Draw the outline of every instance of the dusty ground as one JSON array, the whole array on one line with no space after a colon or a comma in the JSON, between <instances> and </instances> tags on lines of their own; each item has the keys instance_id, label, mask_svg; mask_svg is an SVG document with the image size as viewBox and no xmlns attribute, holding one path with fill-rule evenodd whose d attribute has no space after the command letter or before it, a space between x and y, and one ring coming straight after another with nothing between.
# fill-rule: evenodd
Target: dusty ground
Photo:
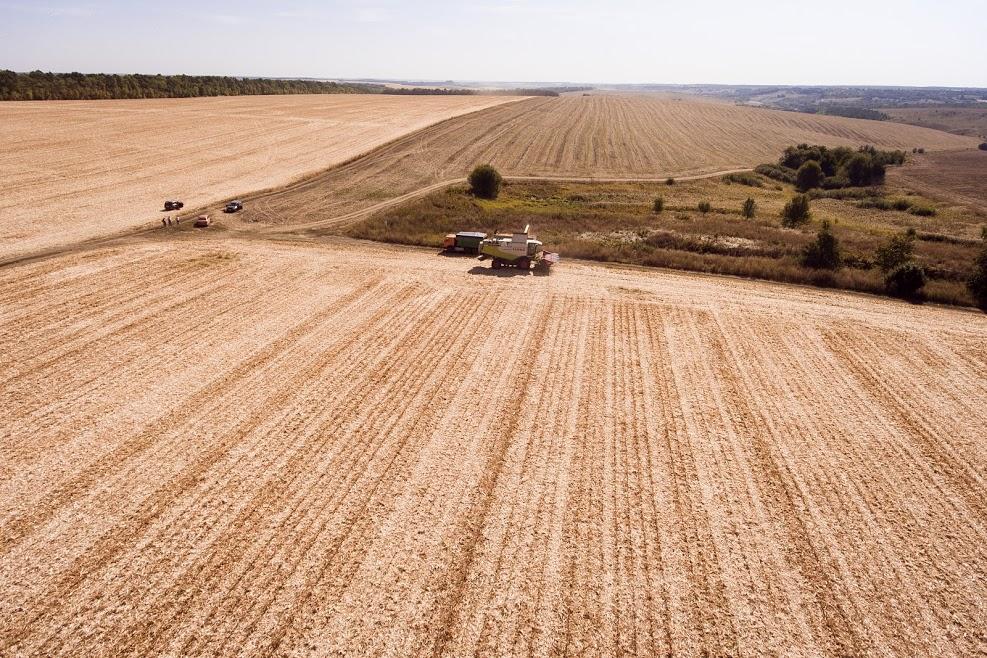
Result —
<instances>
[{"instance_id":1,"label":"dusty ground","mask_svg":"<svg viewBox=\"0 0 987 658\"><path fill-rule=\"evenodd\" d=\"M278 186L346 160L394 138L449 117L514 100L506 97L418 97L347 95L315 95L146 100L0 103L0 258L114 232L159 218L164 199L179 198L191 207L225 199L244 192Z\"/></svg>"},{"instance_id":2,"label":"dusty ground","mask_svg":"<svg viewBox=\"0 0 987 658\"><path fill-rule=\"evenodd\" d=\"M973 655L987 648L987 499L983 410L987 407L987 317L980 314L765 283L564 263L549 277L492 276L472 260L365 244L317 245L195 237L120 245L0 269L0 624L0 655L472 654Z\"/></svg>"},{"instance_id":3,"label":"dusty ground","mask_svg":"<svg viewBox=\"0 0 987 658\"><path fill-rule=\"evenodd\" d=\"M491 162L507 175L621 178L683 176L754 167L761 162L774 162L785 147L801 142L857 146L865 144L910 150L920 145L927 149L976 148L976 139L890 122L867 121L736 106L722 103L654 95L601 95L529 99L457 118L409 135L348 164L277 192L251 197L242 221L292 224L331 220L444 181L460 180L478 163Z\"/></svg>"}]
</instances>

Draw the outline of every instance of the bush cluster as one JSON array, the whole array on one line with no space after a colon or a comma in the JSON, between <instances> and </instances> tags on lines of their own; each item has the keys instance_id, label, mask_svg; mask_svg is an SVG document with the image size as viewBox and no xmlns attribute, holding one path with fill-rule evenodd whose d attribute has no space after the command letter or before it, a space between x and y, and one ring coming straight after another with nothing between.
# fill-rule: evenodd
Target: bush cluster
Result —
<instances>
[{"instance_id":1,"label":"bush cluster","mask_svg":"<svg viewBox=\"0 0 987 658\"><path fill-rule=\"evenodd\" d=\"M659 196L654 199L653 206L653 212L657 214L663 213L664 205L664 201L663 197Z\"/></svg>"},{"instance_id":2,"label":"bush cluster","mask_svg":"<svg viewBox=\"0 0 987 658\"><path fill-rule=\"evenodd\" d=\"M705 200L698 203L698 210L702 213L707 213L712 210L712 206L710 202Z\"/></svg>"},{"instance_id":3,"label":"bush cluster","mask_svg":"<svg viewBox=\"0 0 987 658\"><path fill-rule=\"evenodd\" d=\"M753 187L761 188L765 185L760 178L751 173L743 172L745 173L733 173L724 175L723 180L728 183L736 183Z\"/></svg>"},{"instance_id":4,"label":"bush cluster","mask_svg":"<svg viewBox=\"0 0 987 658\"><path fill-rule=\"evenodd\" d=\"M787 147L776 165L763 164L754 169L758 173L788 183L797 185L801 191L817 188L834 189L881 184L886 172L886 166L903 164L906 156L903 151L880 151L872 146L863 146L856 150L845 147L830 148L818 145L801 144ZM803 170L808 162L816 163ZM817 165L822 175L815 169Z\"/></svg>"}]
</instances>

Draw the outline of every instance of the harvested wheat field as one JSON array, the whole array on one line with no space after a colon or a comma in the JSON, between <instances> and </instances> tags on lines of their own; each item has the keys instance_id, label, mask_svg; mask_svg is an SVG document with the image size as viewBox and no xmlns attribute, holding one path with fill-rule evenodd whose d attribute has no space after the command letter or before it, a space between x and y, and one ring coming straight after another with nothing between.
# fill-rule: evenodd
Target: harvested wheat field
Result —
<instances>
[{"instance_id":1,"label":"harvested wheat field","mask_svg":"<svg viewBox=\"0 0 987 658\"><path fill-rule=\"evenodd\" d=\"M987 217L987 151L977 150L954 152L928 153L915 156L904 167L888 169L888 182L900 188L917 191L947 204L953 204L961 208L971 210L980 218Z\"/></svg>"},{"instance_id":2,"label":"harvested wheat field","mask_svg":"<svg viewBox=\"0 0 987 658\"><path fill-rule=\"evenodd\" d=\"M159 218L164 199L182 199L190 208L228 198L240 193L273 187L337 164L404 134L446 118L515 100L507 97L449 96L309 95L180 99L47 102L7 102L0 104L0 187L0 257L28 253L126 229Z\"/></svg>"},{"instance_id":3,"label":"harvested wheat field","mask_svg":"<svg viewBox=\"0 0 987 658\"><path fill-rule=\"evenodd\" d=\"M775 161L785 147L801 142L857 146L864 144L909 150L918 145L930 150L976 148L975 139L901 124L823 116L735 106L717 102L653 95L595 95L528 99L456 118L408 135L350 163L284 189L251 197L243 221L297 224L350 219L349 214L453 180L462 180L475 164L490 162L506 175L547 177L656 178L705 174L752 167L762 162Z\"/></svg>"},{"instance_id":4,"label":"harvested wheat field","mask_svg":"<svg viewBox=\"0 0 987 658\"><path fill-rule=\"evenodd\" d=\"M494 276L471 260L361 243L184 238L169 242L133 242L0 268L0 655L559 655L764 655L973 655L987 648L987 500L984 414L987 403L987 318L976 313L743 280L564 263L548 277Z\"/></svg>"}]
</instances>

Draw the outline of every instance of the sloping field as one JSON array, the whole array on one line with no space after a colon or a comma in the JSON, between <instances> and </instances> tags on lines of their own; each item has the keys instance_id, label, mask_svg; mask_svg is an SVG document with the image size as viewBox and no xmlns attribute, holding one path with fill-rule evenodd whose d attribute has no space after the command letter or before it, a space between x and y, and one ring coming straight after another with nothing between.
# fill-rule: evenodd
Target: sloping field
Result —
<instances>
[{"instance_id":1,"label":"sloping field","mask_svg":"<svg viewBox=\"0 0 987 658\"><path fill-rule=\"evenodd\" d=\"M44 102L0 102L0 257L32 251L118 231L157 218L165 198L178 198L193 206L218 201L238 193L278 186L341 162L403 134L452 116L514 100L506 97L416 97L348 95L315 95L116 101Z\"/></svg>"},{"instance_id":2,"label":"sloping field","mask_svg":"<svg viewBox=\"0 0 987 658\"><path fill-rule=\"evenodd\" d=\"M651 95L594 95L530 99L443 122L387 145L354 162L272 194L255 196L242 219L276 223L306 223L330 220L440 182L462 178L478 163L490 162L508 175L622 178L682 176L753 167L762 162L775 161L784 147L801 142L857 146L864 144L905 149L921 146L929 150L976 148L976 139L895 123L821 116Z\"/></svg>"},{"instance_id":3,"label":"sloping field","mask_svg":"<svg viewBox=\"0 0 987 658\"><path fill-rule=\"evenodd\" d=\"M987 647L987 502L984 410L987 406L987 318L978 314L757 282L563 264L549 277L492 276L473 261L363 244L314 244L185 238L175 243L137 243L0 268L0 645L1 655L325 655L522 654L753 655L973 655Z\"/></svg>"},{"instance_id":4,"label":"sloping field","mask_svg":"<svg viewBox=\"0 0 987 658\"><path fill-rule=\"evenodd\" d=\"M914 157L906 166L898 168L890 168L888 174L888 182L903 188L915 190L932 198L971 209L983 217L987 217L987 151L971 150L972 151L929 153Z\"/></svg>"}]
</instances>

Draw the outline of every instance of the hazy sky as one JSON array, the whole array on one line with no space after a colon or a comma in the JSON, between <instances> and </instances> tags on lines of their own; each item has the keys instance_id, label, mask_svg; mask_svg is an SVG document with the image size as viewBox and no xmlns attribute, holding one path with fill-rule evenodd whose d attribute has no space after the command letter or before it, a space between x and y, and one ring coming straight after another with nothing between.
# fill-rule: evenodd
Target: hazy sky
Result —
<instances>
[{"instance_id":1,"label":"hazy sky","mask_svg":"<svg viewBox=\"0 0 987 658\"><path fill-rule=\"evenodd\" d=\"M987 0L614 0L608 3L579 0L512 0L393 2L388 0L323 2L307 0L219 2L211 0L127 1L0 0L0 67L21 70L213 74L320 77L650 83L850 84L987 86Z\"/></svg>"}]
</instances>

